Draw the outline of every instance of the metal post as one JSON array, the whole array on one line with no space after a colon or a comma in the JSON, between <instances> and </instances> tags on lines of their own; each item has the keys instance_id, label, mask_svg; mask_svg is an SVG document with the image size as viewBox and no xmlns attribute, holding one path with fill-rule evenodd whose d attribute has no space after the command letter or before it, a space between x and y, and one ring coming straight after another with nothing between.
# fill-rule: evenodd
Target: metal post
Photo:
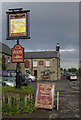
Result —
<instances>
[{"instance_id":1,"label":"metal post","mask_svg":"<svg viewBox=\"0 0 81 120\"><path fill-rule=\"evenodd\" d=\"M16 88L20 88L20 68L19 63L17 63L16 72ZM19 39L17 39L17 43L19 46Z\"/></svg>"},{"instance_id":2,"label":"metal post","mask_svg":"<svg viewBox=\"0 0 81 120\"><path fill-rule=\"evenodd\" d=\"M57 112L59 109L59 92L57 92Z\"/></svg>"}]
</instances>

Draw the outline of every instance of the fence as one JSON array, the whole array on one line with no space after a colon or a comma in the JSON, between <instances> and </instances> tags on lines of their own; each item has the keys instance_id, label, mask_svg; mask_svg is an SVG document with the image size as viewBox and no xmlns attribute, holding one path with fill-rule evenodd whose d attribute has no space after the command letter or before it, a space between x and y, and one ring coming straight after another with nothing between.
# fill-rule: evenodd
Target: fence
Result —
<instances>
[{"instance_id":1,"label":"fence","mask_svg":"<svg viewBox=\"0 0 81 120\"><path fill-rule=\"evenodd\" d=\"M24 94L20 93L16 93L10 92L12 93L8 92L10 93L3 93L2 96L2 104L4 100L5 102L6 100L6 104L7 103L11 106L12 106L13 100L14 97L16 100L17 107L19 107L20 101L23 97L25 101L25 107L27 104L27 99L28 97L31 101L33 99L34 95L35 94L31 94L27 95L26 93Z\"/></svg>"},{"instance_id":2,"label":"fence","mask_svg":"<svg viewBox=\"0 0 81 120\"><path fill-rule=\"evenodd\" d=\"M11 108L15 109L13 108L14 104L15 104L15 106L17 109L18 110L13 113L15 114L19 109L21 112L25 112L23 111L28 112L26 111L30 112L34 110L35 106L34 107L35 103L35 98L33 93L28 94L24 93L19 93L10 92L6 93L3 93L2 96L2 109L3 113L9 113L8 109L12 109ZM4 102L6 105L6 109L7 109L5 112L5 109L4 105L5 107ZM7 106L9 106L9 108L7 108ZM15 103L14 102L15 99ZM11 110L9 111L11 112ZM12 110L13 111L15 110Z\"/></svg>"}]
</instances>

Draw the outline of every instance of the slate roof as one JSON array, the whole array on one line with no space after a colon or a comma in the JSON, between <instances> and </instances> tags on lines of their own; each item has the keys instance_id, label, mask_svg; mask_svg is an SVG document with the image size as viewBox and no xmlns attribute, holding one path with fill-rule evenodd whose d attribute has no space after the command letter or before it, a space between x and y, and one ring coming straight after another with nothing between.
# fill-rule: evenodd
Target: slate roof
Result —
<instances>
[{"instance_id":1,"label":"slate roof","mask_svg":"<svg viewBox=\"0 0 81 120\"><path fill-rule=\"evenodd\" d=\"M9 48L10 47L5 44L0 42L0 52L4 53L8 55L11 55L11 49Z\"/></svg>"},{"instance_id":2,"label":"slate roof","mask_svg":"<svg viewBox=\"0 0 81 120\"><path fill-rule=\"evenodd\" d=\"M36 51L34 52L25 52L24 54L24 58L27 59L45 59L48 58L46 59L51 58L57 58L57 53L59 52L55 51ZM10 47L5 44L0 42L0 52L4 53L8 55L11 55L11 49L9 48Z\"/></svg>"},{"instance_id":3,"label":"slate roof","mask_svg":"<svg viewBox=\"0 0 81 120\"><path fill-rule=\"evenodd\" d=\"M40 52L36 51L38 52L25 52L24 54L24 58L31 59L31 58L34 59L38 59L51 58L56 58L57 56L57 51L38 51Z\"/></svg>"}]
</instances>

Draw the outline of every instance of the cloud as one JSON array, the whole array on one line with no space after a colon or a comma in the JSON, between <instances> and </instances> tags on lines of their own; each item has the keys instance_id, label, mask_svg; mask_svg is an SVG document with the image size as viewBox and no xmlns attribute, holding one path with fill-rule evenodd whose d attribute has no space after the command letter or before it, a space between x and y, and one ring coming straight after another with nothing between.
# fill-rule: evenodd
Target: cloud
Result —
<instances>
[{"instance_id":1,"label":"cloud","mask_svg":"<svg viewBox=\"0 0 81 120\"><path fill-rule=\"evenodd\" d=\"M25 48L23 49L26 51L43 51L52 50L56 50L56 44L59 43L60 45L60 54L61 60L63 64L63 67L67 67L72 64L71 63L79 58L78 50L79 46L79 3L69 3L68 1L66 4L64 0L64 3L57 2L53 3L55 2L25 2L20 0L22 2L17 2L18 0L14 0L14 3L9 0L9 1L11 2L7 2L8 0L4 0L2 1L7 1L2 3L2 38L3 40L1 41L11 47L13 47L16 43L16 41L11 41L5 40L6 38L7 32L7 28L6 11L10 8L16 8L21 7L24 9L30 9L30 33L31 39L29 40L20 40L20 45ZM78 64L77 61L72 65ZM65 61L65 65L64 63ZM68 62L68 65L67 64Z\"/></svg>"},{"instance_id":2,"label":"cloud","mask_svg":"<svg viewBox=\"0 0 81 120\"><path fill-rule=\"evenodd\" d=\"M53 50L47 50L43 49L42 51L42 49L34 50L29 49L25 49L25 52L34 52L45 51L55 51Z\"/></svg>"},{"instance_id":3,"label":"cloud","mask_svg":"<svg viewBox=\"0 0 81 120\"><path fill-rule=\"evenodd\" d=\"M77 61L78 62L74 61L66 62L67 61L62 61L60 64L61 67L66 69L70 68L74 68L73 67L78 69L79 67L79 62ZM77 63L78 63L78 64L77 65Z\"/></svg>"},{"instance_id":4,"label":"cloud","mask_svg":"<svg viewBox=\"0 0 81 120\"><path fill-rule=\"evenodd\" d=\"M20 0L2 0L2 2L79 2L81 0L49 0L51 1L47 0L22 0L24 1Z\"/></svg>"},{"instance_id":5,"label":"cloud","mask_svg":"<svg viewBox=\"0 0 81 120\"><path fill-rule=\"evenodd\" d=\"M71 52L75 51L75 49L60 49L60 52Z\"/></svg>"},{"instance_id":6,"label":"cloud","mask_svg":"<svg viewBox=\"0 0 81 120\"><path fill-rule=\"evenodd\" d=\"M47 50L43 49L33 50L29 49L25 49L25 52L29 51L28 52L41 51L55 51L53 50L49 50L45 49ZM71 52L75 51L75 49L60 49L60 52Z\"/></svg>"}]
</instances>

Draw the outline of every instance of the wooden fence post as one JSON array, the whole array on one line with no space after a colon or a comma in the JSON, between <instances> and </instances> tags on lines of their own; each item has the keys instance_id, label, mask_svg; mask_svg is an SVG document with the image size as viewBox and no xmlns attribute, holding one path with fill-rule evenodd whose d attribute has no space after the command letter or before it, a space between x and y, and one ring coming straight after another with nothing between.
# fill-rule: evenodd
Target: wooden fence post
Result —
<instances>
[{"instance_id":1,"label":"wooden fence post","mask_svg":"<svg viewBox=\"0 0 81 120\"><path fill-rule=\"evenodd\" d=\"M10 96L12 95L8 96L8 103L11 108L12 104L12 96Z\"/></svg>"},{"instance_id":2,"label":"wooden fence post","mask_svg":"<svg viewBox=\"0 0 81 120\"><path fill-rule=\"evenodd\" d=\"M16 96L16 98L17 108L19 108L20 102L20 97L18 93Z\"/></svg>"},{"instance_id":3,"label":"wooden fence post","mask_svg":"<svg viewBox=\"0 0 81 120\"><path fill-rule=\"evenodd\" d=\"M27 95L25 95L25 106L27 106Z\"/></svg>"},{"instance_id":4,"label":"wooden fence post","mask_svg":"<svg viewBox=\"0 0 81 120\"><path fill-rule=\"evenodd\" d=\"M3 94L2 97L2 102L6 101L5 100L5 94Z\"/></svg>"}]
</instances>

